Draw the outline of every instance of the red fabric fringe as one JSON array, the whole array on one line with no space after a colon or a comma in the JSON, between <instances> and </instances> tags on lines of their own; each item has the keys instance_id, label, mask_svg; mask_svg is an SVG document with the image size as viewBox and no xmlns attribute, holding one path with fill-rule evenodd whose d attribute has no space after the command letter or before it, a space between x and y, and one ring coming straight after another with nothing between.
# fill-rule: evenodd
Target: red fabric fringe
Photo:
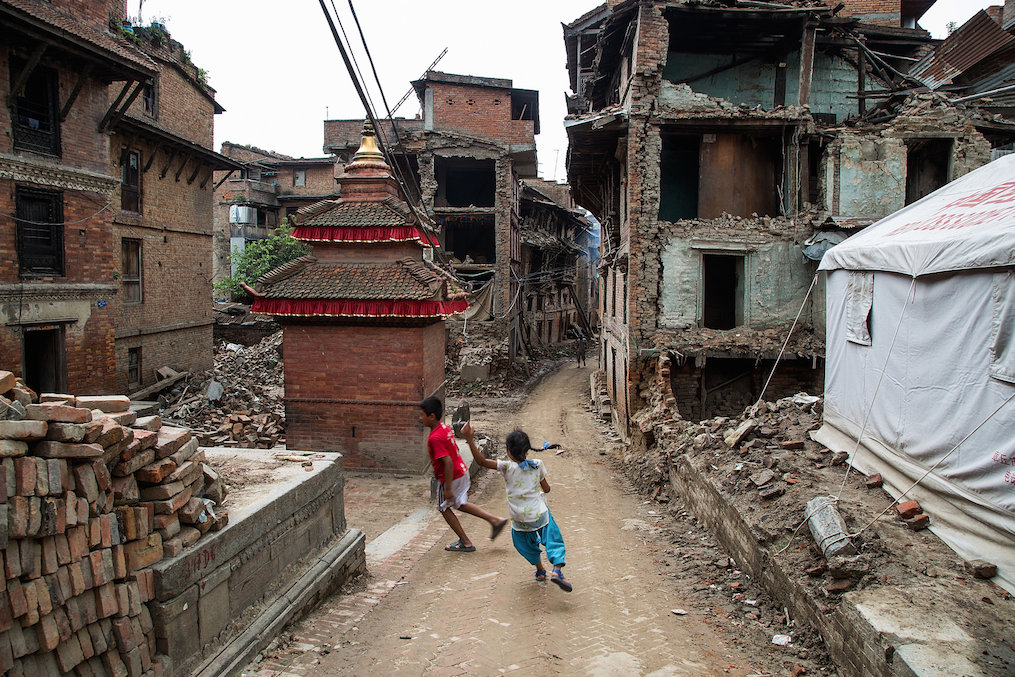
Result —
<instances>
[{"instance_id":1,"label":"red fabric fringe","mask_svg":"<svg viewBox=\"0 0 1015 677\"><path fill-rule=\"evenodd\" d=\"M403 300L352 300L344 299L310 300L275 299L256 298L251 307L251 312L282 316L306 317L441 317L464 311L469 305L465 299L444 301L434 300L421 301Z\"/></svg>"},{"instance_id":2,"label":"red fabric fringe","mask_svg":"<svg viewBox=\"0 0 1015 677\"><path fill-rule=\"evenodd\" d=\"M329 241L371 243L394 242L403 242L415 240L423 240L421 233L414 225L391 227L353 227L299 226L294 229L292 235L295 239L303 241L318 241L325 242Z\"/></svg>"}]
</instances>

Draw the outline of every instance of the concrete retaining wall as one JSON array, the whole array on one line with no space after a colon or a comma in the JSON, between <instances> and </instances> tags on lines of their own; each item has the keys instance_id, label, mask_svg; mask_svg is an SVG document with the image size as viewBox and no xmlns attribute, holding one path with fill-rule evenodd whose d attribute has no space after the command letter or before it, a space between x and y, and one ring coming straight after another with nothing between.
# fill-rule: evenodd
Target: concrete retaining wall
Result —
<instances>
[{"instance_id":1,"label":"concrete retaining wall","mask_svg":"<svg viewBox=\"0 0 1015 677\"><path fill-rule=\"evenodd\" d=\"M217 654L223 645L244 629L261 603L272 599L281 588L316 563L318 554L345 532L344 481L341 456L327 453L326 460L315 460L313 471L274 487L269 496L230 513L231 521L226 528L203 539L198 547L154 566L156 600L150 603L159 651L171 657L174 675L186 675ZM344 562L334 568L334 588L365 569L362 538Z\"/></svg>"},{"instance_id":2,"label":"concrete retaining wall","mask_svg":"<svg viewBox=\"0 0 1015 677\"><path fill-rule=\"evenodd\" d=\"M807 622L821 634L832 658L845 677L894 677L927 674L914 667L916 662L902 653L896 656L897 637L880 630L864 610L864 592L848 593L832 614L826 615L807 587L796 583L791 572L784 570L763 545L772 539L772 535L755 531L714 485L697 473L686 455L680 455L670 461L670 480L674 489L684 500L687 509L706 525L732 557L796 618Z\"/></svg>"}]
</instances>

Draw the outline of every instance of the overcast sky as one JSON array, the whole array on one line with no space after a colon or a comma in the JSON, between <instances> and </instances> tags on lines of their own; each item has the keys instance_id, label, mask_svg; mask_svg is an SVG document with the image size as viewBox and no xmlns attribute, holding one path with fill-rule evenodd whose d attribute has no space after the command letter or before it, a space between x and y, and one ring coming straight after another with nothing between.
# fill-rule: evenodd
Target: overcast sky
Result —
<instances>
[{"instance_id":1,"label":"overcast sky","mask_svg":"<svg viewBox=\"0 0 1015 677\"><path fill-rule=\"evenodd\" d=\"M322 157L323 119L361 118L365 115L317 0L177 0L127 0L130 16L140 13L145 25L154 19L163 19L173 37L190 50L194 63L209 72L209 80L226 112L216 117L215 140L217 151L224 141L252 145L296 157ZM565 112L564 97L569 88L561 23L570 23L599 4L593 0L374 0L352 0L389 105L399 100L445 47L449 51L434 69L451 73L511 79L514 87L539 90L541 133L537 138L540 177L564 181L567 140L562 125ZM949 20L961 24L980 8L1001 3L984 0L939 0L920 23L936 37L945 37ZM383 108L346 0L333 0L349 36L378 112ZM414 93L395 115L412 118L421 110Z\"/></svg>"}]
</instances>

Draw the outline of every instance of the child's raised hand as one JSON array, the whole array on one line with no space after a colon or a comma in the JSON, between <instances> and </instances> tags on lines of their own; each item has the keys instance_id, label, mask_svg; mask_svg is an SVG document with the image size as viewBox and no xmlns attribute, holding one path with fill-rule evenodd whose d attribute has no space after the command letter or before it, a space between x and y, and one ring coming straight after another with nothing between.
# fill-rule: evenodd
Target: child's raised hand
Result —
<instances>
[{"instance_id":1,"label":"child's raised hand","mask_svg":"<svg viewBox=\"0 0 1015 677\"><path fill-rule=\"evenodd\" d=\"M468 441L473 439L474 435L474 430L471 425L471 422L466 422L462 428L461 433L462 437Z\"/></svg>"}]
</instances>

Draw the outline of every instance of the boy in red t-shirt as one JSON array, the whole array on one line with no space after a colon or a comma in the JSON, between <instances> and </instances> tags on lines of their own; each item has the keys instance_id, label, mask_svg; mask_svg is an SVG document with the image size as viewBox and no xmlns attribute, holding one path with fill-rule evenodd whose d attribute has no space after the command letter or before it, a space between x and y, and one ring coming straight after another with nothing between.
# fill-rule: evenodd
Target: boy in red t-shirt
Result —
<instances>
[{"instance_id":1,"label":"boy in red t-shirt","mask_svg":"<svg viewBox=\"0 0 1015 677\"><path fill-rule=\"evenodd\" d=\"M439 487L437 499L439 511L460 540L445 547L448 552L474 552L476 548L465 532L451 508L455 508L488 521L492 528L490 539L496 539L508 522L507 518L499 518L468 502L467 496L470 485L470 480L467 468L459 453L452 429L442 422L443 414L443 404L437 397L428 397L420 403L420 422L430 430L427 443L428 452Z\"/></svg>"}]
</instances>

